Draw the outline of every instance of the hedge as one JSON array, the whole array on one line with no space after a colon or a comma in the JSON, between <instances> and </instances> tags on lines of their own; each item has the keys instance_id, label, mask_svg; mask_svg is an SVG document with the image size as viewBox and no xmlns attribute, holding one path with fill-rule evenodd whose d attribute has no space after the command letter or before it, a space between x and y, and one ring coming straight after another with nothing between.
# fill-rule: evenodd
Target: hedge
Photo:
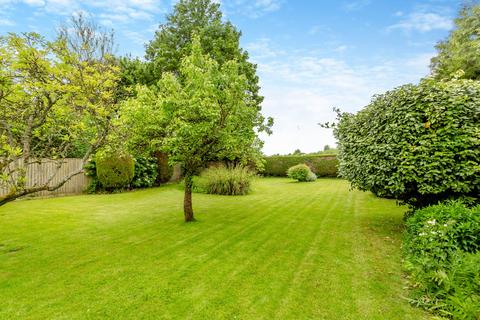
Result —
<instances>
[{"instance_id":1,"label":"hedge","mask_svg":"<svg viewBox=\"0 0 480 320\"><path fill-rule=\"evenodd\" d=\"M287 170L291 167L300 164L307 164L318 177L337 177L337 171L338 161L335 155L290 155L288 156L270 156L266 157L265 169L263 174L267 176L287 176Z\"/></svg>"},{"instance_id":2,"label":"hedge","mask_svg":"<svg viewBox=\"0 0 480 320\"><path fill-rule=\"evenodd\" d=\"M434 81L428 78L417 85L405 85L380 95L375 96L370 104L356 114L338 113L339 120L334 129L334 134L338 141L340 166L339 175L351 182L352 186L364 191L370 191L381 197L393 197L416 208L427 206L444 200L457 198L480 203L480 81L468 80Z\"/></svg>"}]
</instances>

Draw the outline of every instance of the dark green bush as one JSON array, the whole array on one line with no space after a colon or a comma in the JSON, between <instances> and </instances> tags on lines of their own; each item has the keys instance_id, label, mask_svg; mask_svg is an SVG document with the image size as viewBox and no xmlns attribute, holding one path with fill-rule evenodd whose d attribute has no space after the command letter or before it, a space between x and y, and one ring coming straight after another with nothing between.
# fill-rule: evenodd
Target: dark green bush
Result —
<instances>
[{"instance_id":1,"label":"dark green bush","mask_svg":"<svg viewBox=\"0 0 480 320\"><path fill-rule=\"evenodd\" d=\"M448 203L427 207L418 211L407 219L407 227L404 245L406 270L410 273L410 279L412 286L412 303L445 316L461 319L477 319L480 315L480 206L469 208L459 201L453 201Z\"/></svg>"},{"instance_id":2,"label":"dark green bush","mask_svg":"<svg viewBox=\"0 0 480 320\"><path fill-rule=\"evenodd\" d=\"M119 189L129 187L134 175L134 159L130 155L124 154L119 154L101 153L96 155L96 170L98 179L103 187L108 190L115 189Z\"/></svg>"},{"instance_id":3,"label":"dark green bush","mask_svg":"<svg viewBox=\"0 0 480 320\"><path fill-rule=\"evenodd\" d=\"M84 191L85 192L90 194L95 193L101 190L101 185L99 180L98 179L96 171L96 163L95 159L90 159L84 167L85 173L86 176L90 177L90 180L88 185Z\"/></svg>"},{"instance_id":4,"label":"dark green bush","mask_svg":"<svg viewBox=\"0 0 480 320\"><path fill-rule=\"evenodd\" d=\"M290 178L297 180L301 182L306 182L315 181L317 177L316 176L310 169L311 168L304 164L299 164L289 168L287 172L287 176Z\"/></svg>"},{"instance_id":5,"label":"dark green bush","mask_svg":"<svg viewBox=\"0 0 480 320\"><path fill-rule=\"evenodd\" d=\"M339 114L339 121L334 130L339 145L340 175L350 181L353 186L363 190L371 191L379 196L394 197L418 208L451 198L468 197L479 199L480 185L480 81L456 80L445 82L426 80L417 85L406 85L381 95L375 96L372 103L356 114L343 113Z\"/></svg>"},{"instance_id":6,"label":"dark green bush","mask_svg":"<svg viewBox=\"0 0 480 320\"><path fill-rule=\"evenodd\" d=\"M290 156L272 156L266 157L265 169L263 174L267 176L286 176L287 170L291 167L300 163L304 163L308 165L314 174L319 177L337 177L337 169L338 161L335 155L292 155Z\"/></svg>"},{"instance_id":7,"label":"dark green bush","mask_svg":"<svg viewBox=\"0 0 480 320\"><path fill-rule=\"evenodd\" d=\"M193 178L193 191L203 193L225 195L244 195L249 193L251 186L251 181L254 175L249 169L242 166L234 166L228 167L221 165L223 166L216 166L205 169L200 175L201 176Z\"/></svg>"},{"instance_id":8,"label":"dark green bush","mask_svg":"<svg viewBox=\"0 0 480 320\"><path fill-rule=\"evenodd\" d=\"M133 160L135 161L134 172L134 176L132 181L131 186L135 188L146 188L154 186L155 184L158 173L157 160L156 158L146 157L137 157Z\"/></svg>"}]
</instances>

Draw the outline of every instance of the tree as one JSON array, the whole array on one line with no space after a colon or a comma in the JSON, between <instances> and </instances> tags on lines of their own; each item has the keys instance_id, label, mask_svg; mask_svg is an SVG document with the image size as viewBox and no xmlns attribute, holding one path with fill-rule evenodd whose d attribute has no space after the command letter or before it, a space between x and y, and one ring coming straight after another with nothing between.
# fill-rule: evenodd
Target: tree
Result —
<instances>
[{"instance_id":1,"label":"tree","mask_svg":"<svg viewBox=\"0 0 480 320\"><path fill-rule=\"evenodd\" d=\"M69 43L62 37L55 41L47 41L38 34L29 33L20 35L11 34L0 39L0 187L9 192L0 198L0 206L25 195L45 190L50 191L56 190L74 176L83 172L83 165L61 179L59 183L51 184L54 178L60 171L65 158L79 143L86 147L83 154L83 164L104 141L109 131L115 108L114 95L118 78L118 68L107 62L110 58L106 54L104 62L93 59L86 59L71 49ZM46 161L55 163L56 171L44 181L28 181L27 171L32 165Z\"/></svg>"},{"instance_id":2,"label":"tree","mask_svg":"<svg viewBox=\"0 0 480 320\"><path fill-rule=\"evenodd\" d=\"M440 79L450 79L453 77L458 76L458 72L463 73L463 78L480 80L480 5L476 5L469 5L464 7L460 10L459 15L454 21L456 26L450 33L447 39L438 43L436 47L438 52L437 56L433 57L431 61L431 70L435 78Z\"/></svg>"},{"instance_id":3,"label":"tree","mask_svg":"<svg viewBox=\"0 0 480 320\"><path fill-rule=\"evenodd\" d=\"M239 73L247 78L248 105L260 111L263 98L259 93L258 77L256 73L256 66L248 61L248 53L239 47L241 33L229 22L223 22L219 3L209 0L180 0L175 6L173 13L167 16L166 23L160 26L153 39L146 47L147 68L143 73L143 77L138 82L151 85L157 83L163 73L168 72L179 74L182 59L191 53L192 34L198 34L203 50L207 54L220 65L232 60L237 60ZM133 66L129 65L129 70L143 69L135 62ZM130 73L139 73L130 71Z\"/></svg>"},{"instance_id":4,"label":"tree","mask_svg":"<svg viewBox=\"0 0 480 320\"><path fill-rule=\"evenodd\" d=\"M327 151L331 150L331 147L329 145L325 145L323 149L323 151Z\"/></svg>"},{"instance_id":5,"label":"tree","mask_svg":"<svg viewBox=\"0 0 480 320\"><path fill-rule=\"evenodd\" d=\"M131 135L150 136L145 147L153 149L159 148L169 155L169 160L172 164L181 163L185 180L184 215L186 222L195 220L192 205L192 179L208 162L223 159L234 160L245 163L253 159L260 159L261 155L259 151L262 143L258 138L258 132L268 128L261 113L249 104L251 97L247 92L248 80L240 71L240 63L234 60L226 62L221 65L207 55L203 54L199 37L194 37L191 49L191 54L183 59L178 73L164 73L157 87L140 87L136 98L126 102L122 108L122 118Z\"/></svg>"},{"instance_id":6,"label":"tree","mask_svg":"<svg viewBox=\"0 0 480 320\"><path fill-rule=\"evenodd\" d=\"M291 154L296 155L302 155L303 154L301 150L299 149L297 149Z\"/></svg>"},{"instance_id":7,"label":"tree","mask_svg":"<svg viewBox=\"0 0 480 320\"><path fill-rule=\"evenodd\" d=\"M58 38L65 43L70 52L74 53L80 62L111 64L115 62L113 53L115 47L114 34L113 30L107 30L100 27L96 24L94 20L88 18L83 12L72 15L68 21L59 27L58 32Z\"/></svg>"},{"instance_id":8,"label":"tree","mask_svg":"<svg viewBox=\"0 0 480 320\"><path fill-rule=\"evenodd\" d=\"M471 80L437 81L429 78L418 85L405 85L381 95L374 96L372 103L356 114L338 113L339 120L333 131L338 141L340 166L339 171L341 176L349 180L353 186L383 197L393 197L416 207L422 207L450 198L462 198L479 203L480 196L480 82Z\"/></svg>"}]
</instances>

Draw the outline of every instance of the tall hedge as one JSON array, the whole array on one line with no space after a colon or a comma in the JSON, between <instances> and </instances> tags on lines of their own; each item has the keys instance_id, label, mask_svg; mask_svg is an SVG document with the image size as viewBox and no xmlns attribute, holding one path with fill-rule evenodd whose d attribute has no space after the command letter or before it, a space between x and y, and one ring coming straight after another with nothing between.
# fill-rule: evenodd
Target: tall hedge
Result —
<instances>
[{"instance_id":1,"label":"tall hedge","mask_svg":"<svg viewBox=\"0 0 480 320\"><path fill-rule=\"evenodd\" d=\"M353 186L363 190L369 190L380 196L394 197L416 207L421 207L449 198L464 197L478 201L480 192L480 82L471 80L453 80L446 83L430 80L423 80L419 85L406 85L373 98L372 103L356 114L343 113L339 115L339 121L334 131L339 147L340 175L350 181Z\"/></svg>"},{"instance_id":2,"label":"tall hedge","mask_svg":"<svg viewBox=\"0 0 480 320\"><path fill-rule=\"evenodd\" d=\"M337 171L338 161L335 155L290 155L288 156L270 156L266 157L265 169L263 174L269 176L287 176L287 170L291 167L300 164L307 164L318 177L337 177Z\"/></svg>"}]
</instances>

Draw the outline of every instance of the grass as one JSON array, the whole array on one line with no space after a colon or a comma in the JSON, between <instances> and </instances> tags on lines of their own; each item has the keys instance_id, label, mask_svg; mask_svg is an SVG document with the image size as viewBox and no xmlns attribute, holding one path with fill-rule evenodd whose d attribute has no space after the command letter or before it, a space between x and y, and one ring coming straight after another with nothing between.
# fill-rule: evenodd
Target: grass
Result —
<instances>
[{"instance_id":1,"label":"grass","mask_svg":"<svg viewBox=\"0 0 480 320\"><path fill-rule=\"evenodd\" d=\"M235 197L194 194L194 207L198 222L187 224L182 223L182 192L174 185L123 194L85 196L19 201L0 208L0 319L327 319L423 319L425 314L407 304L401 269L402 208L396 206L393 201L378 199L367 193L351 192L345 180L323 179L310 183L294 183L287 179L269 178L255 181L253 193L247 196Z\"/></svg>"}]
</instances>

